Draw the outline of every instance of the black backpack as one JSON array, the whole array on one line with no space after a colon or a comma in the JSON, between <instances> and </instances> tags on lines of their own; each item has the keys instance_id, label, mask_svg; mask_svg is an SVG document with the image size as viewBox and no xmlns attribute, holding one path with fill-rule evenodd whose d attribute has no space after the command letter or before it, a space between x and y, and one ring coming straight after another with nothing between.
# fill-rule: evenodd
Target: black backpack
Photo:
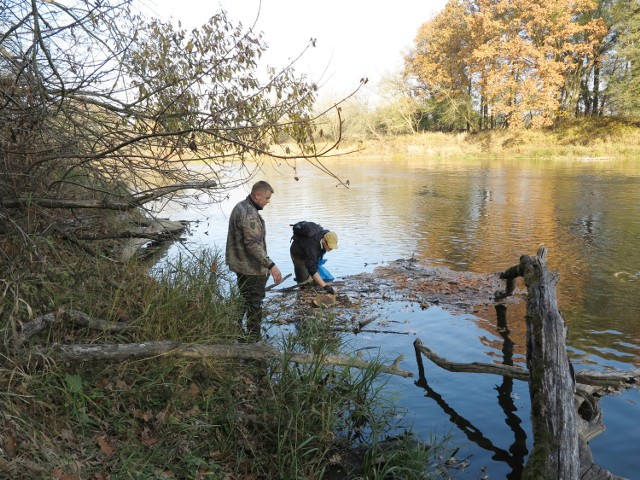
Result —
<instances>
[{"instance_id":1,"label":"black backpack","mask_svg":"<svg viewBox=\"0 0 640 480\"><path fill-rule=\"evenodd\" d=\"M312 237L323 231L323 227L320 225L313 222L307 221L300 221L292 225L293 237Z\"/></svg>"}]
</instances>

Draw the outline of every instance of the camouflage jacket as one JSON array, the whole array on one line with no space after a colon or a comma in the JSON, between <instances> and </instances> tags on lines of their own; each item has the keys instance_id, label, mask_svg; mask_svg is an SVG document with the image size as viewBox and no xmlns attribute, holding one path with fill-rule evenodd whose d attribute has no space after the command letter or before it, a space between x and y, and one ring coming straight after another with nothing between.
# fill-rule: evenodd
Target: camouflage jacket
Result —
<instances>
[{"instance_id":1,"label":"camouflage jacket","mask_svg":"<svg viewBox=\"0 0 640 480\"><path fill-rule=\"evenodd\" d=\"M269 267L273 262L268 256L266 246L266 231L265 222L248 196L246 199L238 203L234 208L229 219L229 226L226 247L226 261L231 271L247 275L265 275L269 273Z\"/></svg>"}]
</instances>

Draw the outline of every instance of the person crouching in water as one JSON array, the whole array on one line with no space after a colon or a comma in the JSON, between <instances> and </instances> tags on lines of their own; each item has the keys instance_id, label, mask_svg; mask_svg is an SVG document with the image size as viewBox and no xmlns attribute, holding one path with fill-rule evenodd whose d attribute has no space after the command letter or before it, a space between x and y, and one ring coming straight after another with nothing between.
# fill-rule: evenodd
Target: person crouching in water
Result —
<instances>
[{"instance_id":1,"label":"person crouching in water","mask_svg":"<svg viewBox=\"0 0 640 480\"><path fill-rule=\"evenodd\" d=\"M319 261L324 254L338 248L338 238L336 233L322 228L322 227L312 222L304 222L310 231L308 235L300 234L295 234L295 228L292 242L290 248L290 254L293 262L296 280L299 286L309 284L313 281L321 287L328 293L335 294L334 288L325 282L318 271Z\"/></svg>"}]
</instances>

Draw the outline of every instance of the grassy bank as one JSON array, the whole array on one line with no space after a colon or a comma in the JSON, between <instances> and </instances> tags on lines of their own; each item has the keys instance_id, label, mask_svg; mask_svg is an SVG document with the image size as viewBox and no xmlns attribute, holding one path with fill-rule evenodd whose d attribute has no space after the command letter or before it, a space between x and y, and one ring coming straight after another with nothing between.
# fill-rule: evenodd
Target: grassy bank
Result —
<instances>
[{"instance_id":1,"label":"grassy bank","mask_svg":"<svg viewBox=\"0 0 640 480\"><path fill-rule=\"evenodd\" d=\"M564 123L552 129L508 129L483 131L475 133L459 132L426 132L413 135L393 136L374 138L352 138L346 133L344 142L336 152L354 151L350 156L399 158L406 157L465 158L507 158L511 159L528 158L575 160L595 158L634 158L640 155L640 123L606 118L602 119L576 120Z\"/></svg>"},{"instance_id":2,"label":"grassy bank","mask_svg":"<svg viewBox=\"0 0 640 480\"><path fill-rule=\"evenodd\" d=\"M427 478L438 465L439 448L426 449L414 441L410 432L390 445L387 436L406 428L391 400L384 393L376 362L364 371L323 365L320 360L326 353L339 354L342 347L329 333L330 317L309 318L306 328L282 340L283 357L268 362L159 355L150 358L116 361L54 362L46 352L55 344L141 344L162 339L197 344L235 345L238 338L237 307L232 284L222 271L211 272L211 263L219 260L211 252L181 259L150 275L144 265L120 265L99 256L89 256L70 243L53 244L50 239L32 237L30 251L6 237L0 237L4 275L0 281L0 308L3 343L0 361L0 477L16 479L172 479ZM39 333L17 342L24 327L48 312L54 312L49 325ZM81 310L92 318L110 322L101 328L71 322L65 311ZM286 361L290 352L311 351L317 355L317 363L301 366ZM114 323L125 328L112 330L105 327ZM384 445L384 462L378 461Z\"/></svg>"}]
</instances>

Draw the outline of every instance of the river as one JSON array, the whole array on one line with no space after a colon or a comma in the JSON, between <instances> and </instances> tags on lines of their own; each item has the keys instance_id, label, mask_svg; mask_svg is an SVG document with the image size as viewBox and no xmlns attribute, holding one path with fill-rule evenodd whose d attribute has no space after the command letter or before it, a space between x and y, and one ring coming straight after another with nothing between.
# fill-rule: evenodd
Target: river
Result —
<instances>
[{"instance_id":1,"label":"river","mask_svg":"<svg viewBox=\"0 0 640 480\"><path fill-rule=\"evenodd\" d=\"M549 268L561 275L557 286L558 306L568 327L567 348L576 369L627 370L640 366L640 161L599 158L568 160L472 160L456 158L341 158L322 161L337 179L308 163L264 165L258 178L270 181L276 192L262 214L267 224L269 253L285 275L293 271L288 252L292 224L299 220L313 220L339 233L339 248L328 255L327 269L337 278L372 270L388 261L409 257L455 270L485 273L501 271L517 263L521 254L535 255L540 244L547 245ZM462 479L518 479L531 447L530 404L527 384L494 376L446 372L425 360L427 384L416 385L415 379L389 378L388 387L398 405L406 410L405 422L423 438L446 435L460 447L457 458L469 458L470 465L455 477ZM384 307L386 319L401 325L413 335L358 335L353 346L379 348L386 356L406 355L400 368L417 371L412 342L416 337L450 361L511 361L524 367L524 357L496 322L470 315L454 315L434 305L426 309L405 303L391 302ZM640 479L640 391L630 390L601 399L606 431L590 442L595 462L628 479ZM238 187L222 203L206 208L174 208L169 204L160 216L193 221L185 246L174 245L167 254L169 260L185 248L224 248L228 215L235 204L247 195L246 187ZM507 318L510 330L524 330L524 318ZM294 285L290 278L283 286Z\"/></svg>"}]
</instances>

